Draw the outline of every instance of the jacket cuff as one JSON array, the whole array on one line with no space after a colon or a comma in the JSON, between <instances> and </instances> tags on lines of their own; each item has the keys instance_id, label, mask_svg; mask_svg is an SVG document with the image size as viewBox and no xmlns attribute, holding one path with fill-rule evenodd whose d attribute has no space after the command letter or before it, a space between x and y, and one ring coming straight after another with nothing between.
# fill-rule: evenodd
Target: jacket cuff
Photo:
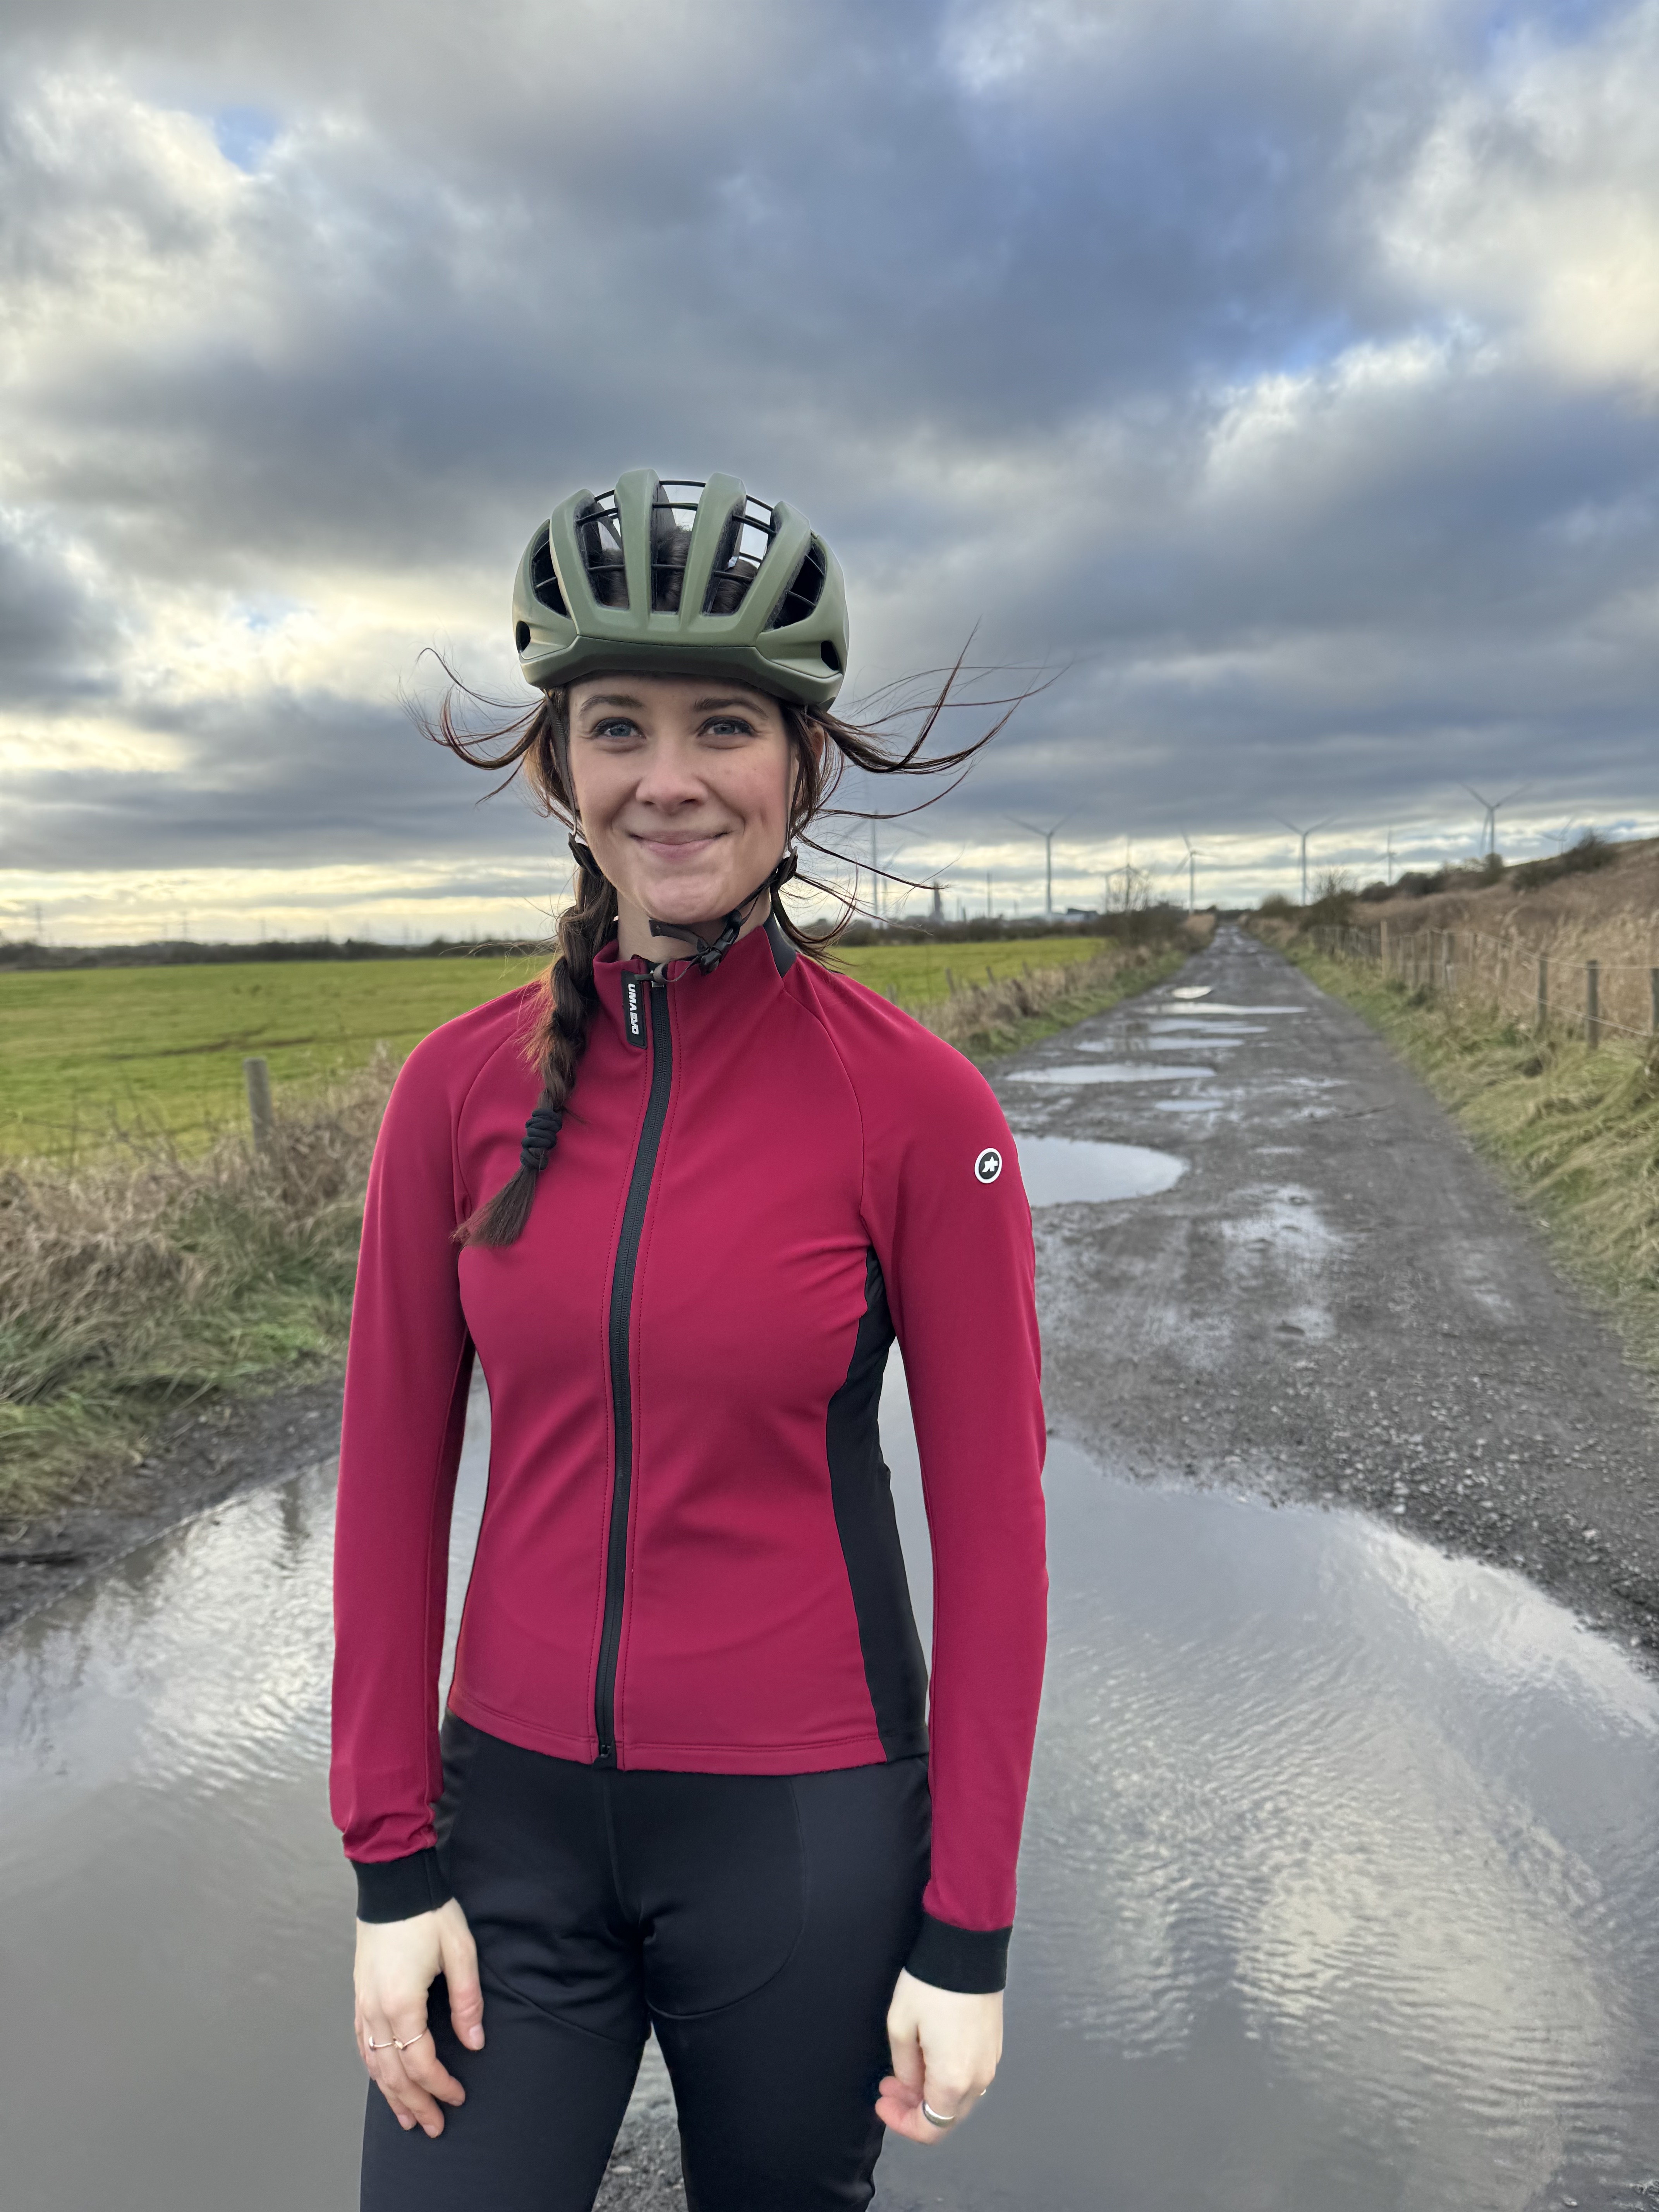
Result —
<instances>
[{"instance_id":1,"label":"jacket cuff","mask_svg":"<svg viewBox=\"0 0 1659 2212\"><path fill-rule=\"evenodd\" d=\"M938 1988L969 1994L999 1993L1006 1987L1007 1953L1012 1928L991 1930L969 1930L936 1919L924 1912L921 1932L905 1965L913 1978Z\"/></svg>"},{"instance_id":2,"label":"jacket cuff","mask_svg":"<svg viewBox=\"0 0 1659 2212\"><path fill-rule=\"evenodd\" d=\"M441 1871L436 1850L430 1848L393 1860L380 1862L352 1862L357 1882L357 1918L368 1923L386 1923L410 1917L440 1908L453 1894Z\"/></svg>"}]
</instances>

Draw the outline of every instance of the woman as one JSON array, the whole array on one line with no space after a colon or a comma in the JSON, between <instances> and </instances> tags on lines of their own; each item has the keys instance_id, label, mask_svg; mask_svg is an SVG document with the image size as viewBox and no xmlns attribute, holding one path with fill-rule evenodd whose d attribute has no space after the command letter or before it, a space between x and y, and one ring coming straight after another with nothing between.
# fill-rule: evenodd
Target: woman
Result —
<instances>
[{"instance_id":1,"label":"woman","mask_svg":"<svg viewBox=\"0 0 1659 2212\"><path fill-rule=\"evenodd\" d=\"M521 668L544 698L494 755L443 720L442 738L476 766L523 765L544 807L570 823L580 873L549 978L446 1024L410 1054L390 1101L370 1179L348 1373L339 1500L334 1811L359 1880L356 2028L372 2089L362 2166L365 2212L575 2212L592 2204L651 2029L675 2082L689 2203L707 2212L867 2205L884 2125L927 2144L956 2127L992 2079L1043 1638L1040 1406L1030 1220L1006 1123L976 1071L877 995L823 969L775 896L842 763L917 773L921 740L899 760L830 714L847 654L840 570L799 515L748 501L735 478L665 488L644 470L564 502L525 555L514 607ZM876 1422L882 1371L896 1334L915 1413L936 1571L932 1696L912 1616ZM449 1514L475 1348L491 1396L489 1490L441 1736L436 1715Z\"/></svg>"}]
</instances>

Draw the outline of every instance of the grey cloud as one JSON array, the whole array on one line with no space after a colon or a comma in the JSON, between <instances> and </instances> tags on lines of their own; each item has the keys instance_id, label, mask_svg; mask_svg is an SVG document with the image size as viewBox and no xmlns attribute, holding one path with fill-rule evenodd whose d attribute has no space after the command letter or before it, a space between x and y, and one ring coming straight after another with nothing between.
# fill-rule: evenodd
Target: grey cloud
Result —
<instances>
[{"instance_id":1,"label":"grey cloud","mask_svg":"<svg viewBox=\"0 0 1659 2212\"><path fill-rule=\"evenodd\" d=\"M101 259L123 241L158 286L210 299L157 330L88 328L14 385L9 497L40 520L0 562L10 669L66 708L86 682L76 600L48 533L143 585L279 596L316 571L397 578L465 568L502 579L550 496L641 459L670 471L735 465L761 493L797 498L835 539L852 578L866 683L950 657L975 620L987 659L1070 669L1030 707L939 820L962 837L989 836L1004 813L1077 805L1083 826L1172 828L1202 802L1231 825L1267 821L1307 787L1367 808L1519 758L1538 782L1650 800L1651 635L1627 611L1656 584L1656 426L1614 391L1566 390L1418 296L1378 228L1448 104L1489 64L1474 7L1266 11L1218 5L832 7L404 9L394 40L368 11L139 3L19 11L13 120L1 138L0 269L44 305L90 297ZM217 736L181 778L35 779L23 792L24 852L39 866L142 845L146 856L385 854L514 839L408 761L384 702L270 697L213 710ZM207 210L143 136L112 123L86 160L28 123L44 83L90 84L101 70L118 99L269 107L278 128L252 175ZM1261 465L1226 477L1216 441L1240 391L1276 368L1316 378ZM1424 377L1323 391L1316 379L1341 347L1412 337L1448 350ZM189 741L198 708L165 717Z\"/></svg>"}]
</instances>

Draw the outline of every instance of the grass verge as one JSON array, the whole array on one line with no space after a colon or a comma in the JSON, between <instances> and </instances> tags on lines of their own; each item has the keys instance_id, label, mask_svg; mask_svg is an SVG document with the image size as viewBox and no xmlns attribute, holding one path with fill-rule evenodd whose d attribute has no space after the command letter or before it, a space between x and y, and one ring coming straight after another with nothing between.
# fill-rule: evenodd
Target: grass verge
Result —
<instances>
[{"instance_id":1,"label":"grass verge","mask_svg":"<svg viewBox=\"0 0 1659 2212\"><path fill-rule=\"evenodd\" d=\"M1634 1358L1659 1373L1659 1045L1605 1043L1597 1050L1563 1031L1536 1035L1495 1009L1424 993L1364 964L1338 960L1292 943L1286 952L1321 988L1356 1008L1453 1113L1525 1206L1540 1220L1569 1273L1608 1310Z\"/></svg>"},{"instance_id":2,"label":"grass verge","mask_svg":"<svg viewBox=\"0 0 1659 2212\"><path fill-rule=\"evenodd\" d=\"M369 1063L319 1091L283 1096L270 1147L258 1154L240 1134L225 1130L204 1150L188 1150L167 1133L105 1136L91 1164L30 1159L0 1167L0 1230L9 1260L0 1286L0 1536L48 1527L54 1515L108 1498L171 1416L195 1401L257 1392L337 1371L344 1351L368 1164L398 1057L383 1048ZM1202 931L1143 947L1109 946L1091 957L1030 966L1031 945L1018 948L1021 968L920 1008L925 1024L976 1060L999 1056L1097 1012L1174 972Z\"/></svg>"},{"instance_id":3,"label":"grass verge","mask_svg":"<svg viewBox=\"0 0 1659 2212\"><path fill-rule=\"evenodd\" d=\"M1060 967L1030 969L1029 972L963 990L945 1000L919 1010L919 1019L978 1064L996 1060L1104 1010L1125 998L1149 988L1176 971L1195 946L1189 939L1180 943L1106 949L1094 957Z\"/></svg>"},{"instance_id":4,"label":"grass verge","mask_svg":"<svg viewBox=\"0 0 1659 2212\"><path fill-rule=\"evenodd\" d=\"M154 1139L76 1170L36 1162L0 1172L0 1229L9 1256L0 1294L0 1526L11 1534L70 1505L95 1502L140 1455L169 1415L197 1400L270 1387L336 1366L344 1349L368 1158L394 1066L387 1055L280 1119L266 1152L227 1136L203 1154L185 1157Z\"/></svg>"}]
</instances>

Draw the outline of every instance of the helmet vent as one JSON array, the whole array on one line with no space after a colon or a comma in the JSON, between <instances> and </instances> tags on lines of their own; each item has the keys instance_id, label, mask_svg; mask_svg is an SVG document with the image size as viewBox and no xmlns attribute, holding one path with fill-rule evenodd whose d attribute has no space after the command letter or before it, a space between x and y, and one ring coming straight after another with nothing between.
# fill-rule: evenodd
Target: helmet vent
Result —
<instances>
[{"instance_id":1,"label":"helmet vent","mask_svg":"<svg viewBox=\"0 0 1659 2212\"><path fill-rule=\"evenodd\" d=\"M516 649L521 654L527 649L531 642L532 634L528 624L521 620L515 624L514 637Z\"/></svg>"},{"instance_id":2,"label":"helmet vent","mask_svg":"<svg viewBox=\"0 0 1659 2212\"><path fill-rule=\"evenodd\" d=\"M568 616L568 610L552 559L549 532L544 530L532 554L531 572L532 590L538 600L553 612ZM527 639L527 630L525 640L520 641L520 651Z\"/></svg>"},{"instance_id":3,"label":"helmet vent","mask_svg":"<svg viewBox=\"0 0 1659 2212\"><path fill-rule=\"evenodd\" d=\"M595 599L601 605L626 609L629 604L625 562L615 495L612 491L601 499L586 502L574 518L577 540Z\"/></svg>"},{"instance_id":4,"label":"helmet vent","mask_svg":"<svg viewBox=\"0 0 1659 2212\"><path fill-rule=\"evenodd\" d=\"M651 529L651 602L653 611L678 612L681 605L685 568L702 483L696 480L676 480L660 484L653 508ZM685 498L674 498L676 491L690 495Z\"/></svg>"},{"instance_id":5,"label":"helmet vent","mask_svg":"<svg viewBox=\"0 0 1659 2212\"><path fill-rule=\"evenodd\" d=\"M827 578L827 564L823 546L817 538L811 539L793 578L767 625L771 629L781 629L805 620L818 605ZM839 661L827 664L839 668Z\"/></svg>"},{"instance_id":6,"label":"helmet vent","mask_svg":"<svg viewBox=\"0 0 1659 2212\"><path fill-rule=\"evenodd\" d=\"M731 615L741 608L752 582L770 547L775 527L773 507L751 497L731 514L723 531L703 603L704 614Z\"/></svg>"}]
</instances>

